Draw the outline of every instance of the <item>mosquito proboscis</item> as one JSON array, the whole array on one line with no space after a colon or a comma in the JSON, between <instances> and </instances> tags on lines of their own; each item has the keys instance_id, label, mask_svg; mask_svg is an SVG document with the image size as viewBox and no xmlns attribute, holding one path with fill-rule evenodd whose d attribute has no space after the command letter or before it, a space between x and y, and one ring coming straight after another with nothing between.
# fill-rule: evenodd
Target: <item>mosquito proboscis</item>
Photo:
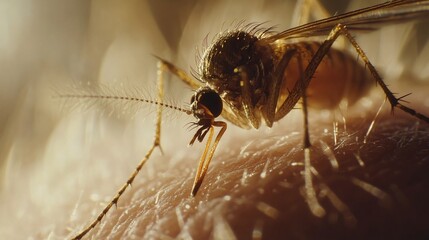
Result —
<instances>
[{"instance_id":1,"label":"mosquito proboscis","mask_svg":"<svg viewBox=\"0 0 429 240\"><path fill-rule=\"evenodd\" d=\"M401 97L396 97L389 89L367 56L351 34L360 31L372 31L389 24L405 22L429 17L429 0L397 0L353 11L295 27L282 32L275 32L270 28L264 28L257 24L244 25L237 29L219 34L215 40L204 52L195 78L191 77L183 70L163 59L159 58L158 73L158 100L150 100L120 96L65 94L61 97L92 98L104 98L143 102L158 105L155 135L155 139L152 145L129 178L95 220L73 238L80 239L95 227L118 201L128 187L133 181L160 142L162 108L168 107L193 115L196 119L197 130L190 142L191 146L196 140L201 142L207 137L207 141L198 165L191 193L192 197L196 195L202 183L219 142L227 129L227 122L217 119L220 115L227 121L244 129L257 129L263 124L272 127L273 123L282 120L301 100L304 119L304 134L303 139L305 196L307 204L313 215L320 217L325 216L325 210L318 201L312 182L310 155L311 144L308 123L308 106L331 109L346 99L350 106L365 94L374 82L381 87L393 109L397 108L424 122L429 123L428 117L402 104ZM163 72L172 73L196 91L191 100L190 110L164 104ZM345 52L332 48L332 44L337 40L339 36L343 36L356 52L364 64L358 64L354 57ZM320 42L307 40L310 38L325 36L325 41ZM215 128L221 129L215 136Z\"/></svg>"}]
</instances>

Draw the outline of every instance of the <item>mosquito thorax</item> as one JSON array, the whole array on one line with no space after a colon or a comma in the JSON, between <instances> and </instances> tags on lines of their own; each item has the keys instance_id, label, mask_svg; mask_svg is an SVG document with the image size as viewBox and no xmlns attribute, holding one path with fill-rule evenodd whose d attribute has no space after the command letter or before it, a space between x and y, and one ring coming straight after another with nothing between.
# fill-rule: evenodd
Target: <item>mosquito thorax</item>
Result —
<instances>
[{"instance_id":1,"label":"mosquito thorax","mask_svg":"<svg viewBox=\"0 0 429 240\"><path fill-rule=\"evenodd\" d=\"M240 76L236 70L238 68L245 69L250 82L250 85L255 95L254 104L258 101L260 97L266 90L266 76L271 72L273 67L272 50L268 44L264 44L257 35L247 31L239 30L221 34L205 52L199 67L200 75L203 81L207 82L208 85L222 96L222 98L230 104L240 106L240 97L241 93L240 82Z\"/></svg>"},{"instance_id":2,"label":"mosquito thorax","mask_svg":"<svg viewBox=\"0 0 429 240\"><path fill-rule=\"evenodd\" d=\"M191 109L193 114L195 118L200 119L212 119L217 117L221 114L223 107L222 99L217 92L212 89L208 87L202 87L197 90L191 98Z\"/></svg>"}]
</instances>

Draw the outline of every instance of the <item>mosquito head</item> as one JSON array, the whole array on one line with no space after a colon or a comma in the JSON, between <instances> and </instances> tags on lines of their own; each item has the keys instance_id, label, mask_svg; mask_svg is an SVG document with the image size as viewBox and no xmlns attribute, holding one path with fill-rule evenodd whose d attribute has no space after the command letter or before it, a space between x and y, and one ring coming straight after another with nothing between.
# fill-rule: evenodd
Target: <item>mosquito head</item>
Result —
<instances>
[{"instance_id":1,"label":"mosquito head","mask_svg":"<svg viewBox=\"0 0 429 240\"><path fill-rule=\"evenodd\" d=\"M198 119L213 119L217 117L221 114L223 106L222 100L218 93L208 87L203 87L198 89L191 98L191 110L194 116Z\"/></svg>"},{"instance_id":2,"label":"mosquito head","mask_svg":"<svg viewBox=\"0 0 429 240\"><path fill-rule=\"evenodd\" d=\"M241 79L239 74L235 70L238 68L246 68L246 73L249 78L252 91L260 95L264 91L265 85L264 79L266 75L271 69L273 65L271 55L266 51L271 51L270 47L264 46L256 35L246 31L238 30L237 31L229 32L219 36L215 42L207 49L203 56L199 69L202 80L207 82L210 87L220 94L222 98L234 105L240 101L241 90L240 83ZM259 99L254 99L256 103Z\"/></svg>"}]
</instances>

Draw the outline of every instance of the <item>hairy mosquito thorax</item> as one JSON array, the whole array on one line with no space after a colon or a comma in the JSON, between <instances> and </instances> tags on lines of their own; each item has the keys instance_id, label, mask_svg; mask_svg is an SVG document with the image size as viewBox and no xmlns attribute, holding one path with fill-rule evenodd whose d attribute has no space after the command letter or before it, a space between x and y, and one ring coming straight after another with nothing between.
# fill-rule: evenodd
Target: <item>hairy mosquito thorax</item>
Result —
<instances>
[{"instance_id":1,"label":"hairy mosquito thorax","mask_svg":"<svg viewBox=\"0 0 429 240\"><path fill-rule=\"evenodd\" d=\"M214 42L205 52L199 66L199 73L202 79L206 84L220 95L225 102L238 111L242 111L241 92L241 79L236 70L242 67L246 72L249 79L251 88L254 95L252 102L255 105L262 99L266 97L267 91L267 79L273 68L272 50L268 44L264 44L260 39L262 34L254 34L249 31L241 30L229 31L220 35Z\"/></svg>"}]
</instances>

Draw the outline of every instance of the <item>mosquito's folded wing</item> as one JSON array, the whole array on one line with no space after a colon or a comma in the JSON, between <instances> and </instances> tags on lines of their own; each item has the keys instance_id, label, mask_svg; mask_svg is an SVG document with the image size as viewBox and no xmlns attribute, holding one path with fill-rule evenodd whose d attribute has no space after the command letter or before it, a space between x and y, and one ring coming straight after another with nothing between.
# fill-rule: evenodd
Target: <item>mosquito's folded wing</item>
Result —
<instances>
[{"instance_id":1,"label":"mosquito's folded wing","mask_svg":"<svg viewBox=\"0 0 429 240\"><path fill-rule=\"evenodd\" d=\"M348 30L355 31L369 31L377 29L385 25L421 19L429 19L429 0L397 0L361 9L313 22L289 29L265 38L263 38L263 41L273 42L279 39L289 39L327 35L338 23L347 26Z\"/></svg>"}]
</instances>

